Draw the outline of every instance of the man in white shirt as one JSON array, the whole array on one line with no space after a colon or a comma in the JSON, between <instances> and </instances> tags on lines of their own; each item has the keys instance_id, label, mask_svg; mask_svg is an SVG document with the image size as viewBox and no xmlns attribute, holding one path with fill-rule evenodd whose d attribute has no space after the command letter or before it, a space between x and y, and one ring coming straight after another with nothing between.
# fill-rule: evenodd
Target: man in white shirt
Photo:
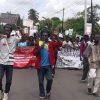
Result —
<instances>
[{"instance_id":1,"label":"man in white shirt","mask_svg":"<svg viewBox=\"0 0 100 100\"><path fill-rule=\"evenodd\" d=\"M20 39L18 36L19 35L14 34L16 35L11 35L12 31L12 26L10 24L6 24L4 27L4 35L0 35L0 99L4 98L2 99L4 100L8 100L8 93L9 93L12 81L13 68L13 64L14 60L13 54L15 50L17 43ZM5 89L3 92L2 85L2 80L5 73L6 75L6 82ZM3 94L4 91L4 96Z\"/></svg>"}]
</instances>

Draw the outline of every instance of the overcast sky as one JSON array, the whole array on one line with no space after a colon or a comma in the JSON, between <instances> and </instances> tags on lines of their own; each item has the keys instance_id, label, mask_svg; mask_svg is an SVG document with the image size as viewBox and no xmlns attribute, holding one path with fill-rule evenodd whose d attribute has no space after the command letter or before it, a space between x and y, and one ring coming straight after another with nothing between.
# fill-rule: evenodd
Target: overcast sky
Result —
<instances>
[{"instance_id":1,"label":"overcast sky","mask_svg":"<svg viewBox=\"0 0 100 100\"><path fill-rule=\"evenodd\" d=\"M62 18L62 11L58 13L54 13L57 12L62 9L65 8L65 19L69 17L73 16L79 11L85 10L84 9L84 1L86 0L0 0L0 13L3 12L11 11L13 13L17 13L21 15L21 17L27 18L28 13L29 9L33 8L34 10L35 8L40 15L40 18L45 17L54 17L54 16ZM100 0L93 0L93 4L100 4ZM88 6L90 5L90 1L92 0L87 0L88 4Z\"/></svg>"}]
</instances>

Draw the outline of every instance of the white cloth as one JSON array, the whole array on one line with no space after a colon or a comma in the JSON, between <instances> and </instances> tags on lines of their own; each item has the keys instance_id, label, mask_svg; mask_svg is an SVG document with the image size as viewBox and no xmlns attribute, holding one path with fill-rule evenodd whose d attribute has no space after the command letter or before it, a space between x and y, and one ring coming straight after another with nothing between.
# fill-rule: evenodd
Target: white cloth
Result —
<instances>
[{"instance_id":1,"label":"white cloth","mask_svg":"<svg viewBox=\"0 0 100 100\"><path fill-rule=\"evenodd\" d=\"M13 54L15 50L17 43L20 39L20 38L15 35L16 36L10 36L10 38L5 38L7 37L3 38L0 38L0 64L7 65L13 65L14 57L13 59Z\"/></svg>"},{"instance_id":2,"label":"white cloth","mask_svg":"<svg viewBox=\"0 0 100 100\"><path fill-rule=\"evenodd\" d=\"M96 72L96 76L94 84L93 93L94 93L98 92L100 84L100 69L98 68Z\"/></svg>"},{"instance_id":3,"label":"white cloth","mask_svg":"<svg viewBox=\"0 0 100 100\"><path fill-rule=\"evenodd\" d=\"M92 68L89 70L89 77L91 78L95 78L96 76L96 69Z\"/></svg>"},{"instance_id":4,"label":"white cloth","mask_svg":"<svg viewBox=\"0 0 100 100\"><path fill-rule=\"evenodd\" d=\"M100 69L99 68L97 69L92 69L94 68L90 69L89 73L88 82L88 88L92 88L91 89L93 88L93 93L94 93L98 92L100 84Z\"/></svg>"},{"instance_id":5,"label":"white cloth","mask_svg":"<svg viewBox=\"0 0 100 100\"><path fill-rule=\"evenodd\" d=\"M92 90L93 86L96 76L96 69L91 68L89 71L88 80L88 88L91 88Z\"/></svg>"}]
</instances>

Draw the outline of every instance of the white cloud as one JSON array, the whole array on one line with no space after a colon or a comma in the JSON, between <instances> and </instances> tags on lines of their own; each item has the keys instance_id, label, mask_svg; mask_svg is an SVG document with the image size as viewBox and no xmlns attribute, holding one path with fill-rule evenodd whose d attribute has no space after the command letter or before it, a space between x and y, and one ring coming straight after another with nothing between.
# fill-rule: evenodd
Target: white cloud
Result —
<instances>
[{"instance_id":1,"label":"white cloud","mask_svg":"<svg viewBox=\"0 0 100 100\"><path fill-rule=\"evenodd\" d=\"M0 0L0 13L1 11L4 12L11 11L13 13L17 13L21 14L22 18L23 16L27 16L28 10L32 8L37 10L40 14L40 17L52 17L54 16L62 18L62 11L58 13L54 13L57 12L63 9L64 7L65 9L65 18L67 18L73 16L79 11L85 10L84 9L84 0ZM93 0L93 4L100 4L100 0ZM88 6L92 5L91 4L90 1L92 0L87 0L88 2Z\"/></svg>"},{"instance_id":2,"label":"white cloud","mask_svg":"<svg viewBox=\"0 0 100 100\"><path fill-rule=\"evenodd\" d=\"M65 18L70 17L71 17L77 14L77 12L85 10L84 9L84 0L44 0L46 1L46 5L45 9L42 13L46 12L45 13L45 16L48 17L58 16L59 18L59 15L61 19L62 17L62 12L56 13L55 12L62 10L64 7L65 9ZM98 1L100 4L100 0L93 0L93 4L98 4ZM87 0L87 6L90 6L91 4L91 0Z\"/></svg>"},{"instance_id":3,"label":"white cloud","mask_svg":"<svg viewBox=\"0 0 100 100\"><path fill-rule=\"evenodd\" d=\"M16 4L21 4L19 5L25 4L29 4L34 0L7 0L8 2Z\"/></svg>"},{"instance_id":4,"label":"white cloud","mask_svg":"<svg viewBox=\"0 0 100 100\"><path fill-rule=\"evenodd\" d=\"M45 12L45 16L48 17L58 16L59 18L59 15L61 19L62 17L62 11L58 13L54 13L57 12L63 9L64 7L65 9L65 13L66 11L65 15L67 16L70 15L71 17L73 12L69 11L72 10L73 6L74 7L76 8L74 9L78 8L74 6L77 6L77 3L81 1L82 0L45 0L46 2L46 4L45 9L47 10L45 10L41 13ZM79 6L80 6L80 5L79 4ZM75 10L75 12L76 12L76 11ZM47 12L47 13L46 14L46 12ZM48 12L49 12L49 13L48 14ZM70 13L70 14L69 15L69 13ZM43 14L42 15L43 17Z\"/></svg>"},{"instance_id":5,"label":"white cloud","mask_svg":"<svg viewBox=\"0 0 100 100\"><path fill-rule=\"evenodd\" d=\"M2 5L7 1L5 0L1 0L0 3L0 5Z\"/></svg>"}]
</instances>

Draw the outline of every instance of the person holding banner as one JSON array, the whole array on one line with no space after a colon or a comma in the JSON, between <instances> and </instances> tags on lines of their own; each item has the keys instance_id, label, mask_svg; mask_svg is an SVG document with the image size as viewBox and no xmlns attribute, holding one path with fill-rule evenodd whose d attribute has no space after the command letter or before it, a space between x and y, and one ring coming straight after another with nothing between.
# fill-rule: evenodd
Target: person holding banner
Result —
<instances>
[{"instance_id":1,"label":"person holding banner","mask_svg":"<svg viewBox=\"0 0 100 100\"><path fill-rule=\"evenodd\" d=\"M19 36L16 34L11 35L12 31L12 26L10 24L6 24L4 27L4 34L2 35L0 35L0 99L4 98L2 99L4 100L8 100L8 93L9 93L12 81L13 67L13 63L14 59L13 54L14 53L17 42L20 40ZM5 90L3 90L2 85L2 80L5 73L6 75L6 81Z\"/></svg>"},{"instance_id":2,"label":"person holding banner","mask_svg":"<svg viewBox=\"0 0 100 100\"><path fill-rule=\"evenodd\" d=\"M54 49L59 47L62 46L63 43L62 42L58 42L48 41L49 36L50 36L47 30L43 30L41 33L41 41L39 41L37 45L35 47L34 52L36 56L37 60L35 62L35 68L37 69L37 73L39 82L39 91L40 99L43 100L46 98L49 98L50 96L52 86L53 80L52 73L53 65L55 64L55 60ZM46 92L45 94L44 81L44 77L46 78L47 82L46 88Z\"/></svg>"},{"instance_id":3,"label":"person holding banner","mask_svg":"<svg viewBox=\"0 0 100 100\"><path fill-rule=\"evenodd\" d=\"M27 47L28 45L28 38L27 34L23 34L23 35L20 40L17 44L18 47Z\"/></svg>"}]
</instances>

